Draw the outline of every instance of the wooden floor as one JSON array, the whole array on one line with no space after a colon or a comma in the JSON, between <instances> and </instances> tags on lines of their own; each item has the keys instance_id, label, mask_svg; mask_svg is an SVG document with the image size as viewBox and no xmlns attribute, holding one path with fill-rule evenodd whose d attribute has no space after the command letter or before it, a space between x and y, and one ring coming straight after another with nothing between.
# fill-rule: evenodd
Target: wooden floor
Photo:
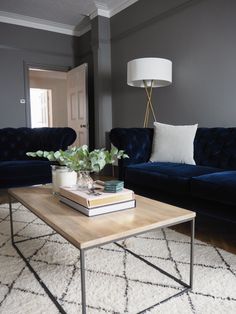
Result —
<instances>
[{"instance_id":1,"label":"wooden floor","mask_svg":"<svg viewBox=\"0 0 236 314\"><path fill-rule=\"evenodd\" d=\"M195 236L196 238L197 239L210 244L219 248L221 248L231 253L236 254L236 228L230 227L229 229L228 227L221 224L211 223L209 223L205 221L197 221L196 224ZM190 235L190 227L188 223L184 224L173 227L173 229L181 233L188 235Z\"/></svg>"},{"instance_id":2,"label":"wooden floor","mask_svg":"<svg viewBox=\"0 0 236 314\"><path fill-rule=\"evenodd\" d=\"M231 253L236 254L236 229L230 228L225 227L220 224L214 224L208 223L204 221L197 221L196 226L196 237L197 239L223 249ZM173 227L173 229L183 234L190 235L190 228L188 223ZM0 193L0 204L8 203L8 196L6 192L2 191Z\"/></svg>"},{"instance_id":3,"label":"wooden floor","mask_svg":"<svg viewBox=\"0 0 236 314\"><path fill-rule=\"evenodd\" d=\"M8 195L6 190L1 190L0 193L0 204L3 204L8 203Z\"/></svg>"}]
</instances>

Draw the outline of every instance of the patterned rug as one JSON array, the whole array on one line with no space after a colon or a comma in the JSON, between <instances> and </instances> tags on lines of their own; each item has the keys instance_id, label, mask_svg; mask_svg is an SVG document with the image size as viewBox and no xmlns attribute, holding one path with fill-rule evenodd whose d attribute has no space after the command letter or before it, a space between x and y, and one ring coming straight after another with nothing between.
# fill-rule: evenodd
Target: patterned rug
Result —
<instances>
[{"instance_id":1,"label":"patterned rug","mask_svg":"<svg viewBox=\"0 0 236 314\"><path fill-rule=\"evenodd\" d=\"M179 292L182 288L179 284L155 270L113 244L87 251L86 256L87 312L92 314L109 313L136 313L170 296ZM236 256L218 248L196 240L195 247L194 290L158 305L146 313L175 314L173 313L186 314L192 313L227 314L236 313ZM10 238L9 214L8 205L0 205L0 314L52 314L59 312L11 245ZM25 242L18 245L24 254L29 257L31 264L69 314L81 313L80 276L79 252L71 245L58 235L54 235ZM189 270L189 237L176 232L170 229L163 229L138 236L125 241L126 246L154 264L166 270L182 280L188 282ZM13 214L15 231L19 240L37 236L52 232L50 228L19 204L13 204L14 210Z\"/></svg>"}]
</instances>

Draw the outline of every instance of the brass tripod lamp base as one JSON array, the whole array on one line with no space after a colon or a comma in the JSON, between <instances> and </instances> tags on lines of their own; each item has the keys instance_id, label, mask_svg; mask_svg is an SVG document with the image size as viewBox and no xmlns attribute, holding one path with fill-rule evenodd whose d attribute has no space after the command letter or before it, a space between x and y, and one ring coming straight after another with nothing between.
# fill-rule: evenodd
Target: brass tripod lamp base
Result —
<instances>
[{"instance_id":1,"label":"brass tripod lamp base","mask_svg":"<svg viewBox=\"0 0 236 314\"><path fill-rule=\"evenodd\" d=\"M151 99L152 95L153 87L153 80L151 80L151 84L152 85L148 86L146 81L145 80L143 81L145 88L145 89L147 96L148 99L147 102L145 114L143 126L144 128L148 127L149 118L150 114L150 110L151 112L155 123L156 119L156 118L152 103Z\"/></svg>"}]
</instances>

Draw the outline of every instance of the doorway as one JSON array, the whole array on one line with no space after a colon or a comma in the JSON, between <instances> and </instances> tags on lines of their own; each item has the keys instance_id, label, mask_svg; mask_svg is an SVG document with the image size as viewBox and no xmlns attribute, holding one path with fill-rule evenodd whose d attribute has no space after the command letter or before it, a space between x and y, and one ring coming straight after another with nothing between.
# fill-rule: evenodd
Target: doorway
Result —
<instances>
[{"instance_id":1,"label":"doorway","mask_svg":"<svg viewBox=\"0 0 236 314\"><path fill-rule=\"evenodd\" d=\"M30 102L30 123L31 127L64 127L68 125L67 118L67 75L65 72L45 70L40 69L36 68L29 68L29 80Z\"/></svg>"},{"instance_id":2,"label":"doorway","mask_svg":"<svg viewBox=\"0 0 236 314\"><path fill-rule=\"evenodd\" d=\"M70 127L74 129L77 134L77 138L74 145L78 146L85 145L89 145L88 103L87 82L87 64L83 64L69 71L59 71L49 70L44 67L40 67L26 66L26 86L28 85L27 91L28 97L27 102L27 107L28 127Z\"/></svg>"},{"instance_id":3,"label":"doorway","mask_svg":"<svg viewBox=\"0 0 236 314\"><path fill-rule=\"evenodd\" d=\"M52 121L52 89L30 88L30 100L31 122L31 126L32 128L45 127L51 127L53 126Z\"/></svg>"}]
</instances>

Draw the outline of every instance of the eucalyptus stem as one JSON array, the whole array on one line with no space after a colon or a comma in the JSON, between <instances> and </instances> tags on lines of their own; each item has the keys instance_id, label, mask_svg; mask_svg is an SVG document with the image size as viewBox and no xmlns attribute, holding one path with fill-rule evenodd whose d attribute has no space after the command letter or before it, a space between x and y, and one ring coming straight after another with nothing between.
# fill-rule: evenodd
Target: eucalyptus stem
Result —
<instances>
[{"instance_id":1,"label":"eucalyptus stem","mask_svg":"<svg viewBox=\"0 0 236 314\"><path fill-rule=\"evenodd\" d=\"M102 170L107 164L113 164L116 159L129 158L127 154L123 150L119 150L114 146L110 151L103 148L101 149L96 149L90 152L87 145L82 146L78 147L75 146L65 151L61 150L55 151L57 152L51 151L45 151L39 150L35 152L27 152L26 155L30 157L37 157L46 158L50 161L56 161L61 165L66 166L72 170L77 171L83 171L98 172Z\"/></svg>"}]
</instances>

